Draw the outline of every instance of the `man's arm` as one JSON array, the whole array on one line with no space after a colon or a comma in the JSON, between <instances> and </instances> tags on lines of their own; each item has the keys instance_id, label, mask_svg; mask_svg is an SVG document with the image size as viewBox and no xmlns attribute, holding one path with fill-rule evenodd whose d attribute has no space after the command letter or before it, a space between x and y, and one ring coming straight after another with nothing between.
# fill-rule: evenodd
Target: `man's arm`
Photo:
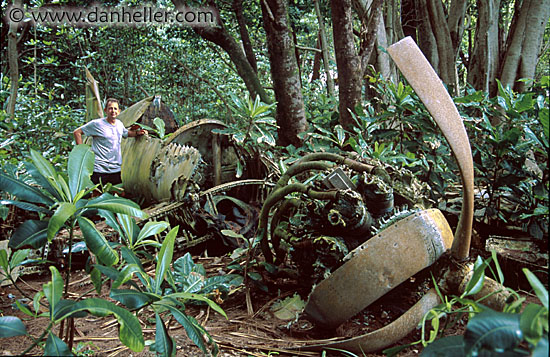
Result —
<instances>
[{"instance_id":1,"label":"man's arm","mask_svg":"<svg viewBox=\"0 0 550 357\"><path fill-rule=\"evenodd\" d=\"M82 144L83 142L82 138L83 132L81 128L77 128L77 129L73 131L73 135L75 140L76 145Z\"/></svg>"},{"instance_id":2,"label":"man's arm","mask_svg":"<svg viewBox=\"0 0 550 357\"><path fill-rule=\"evenodd\" d=\"M128 130L128 137L135 137L144 135L148 135L148 131L144 129L140 129L136 130Z\"/></svg>"}]
</instances>

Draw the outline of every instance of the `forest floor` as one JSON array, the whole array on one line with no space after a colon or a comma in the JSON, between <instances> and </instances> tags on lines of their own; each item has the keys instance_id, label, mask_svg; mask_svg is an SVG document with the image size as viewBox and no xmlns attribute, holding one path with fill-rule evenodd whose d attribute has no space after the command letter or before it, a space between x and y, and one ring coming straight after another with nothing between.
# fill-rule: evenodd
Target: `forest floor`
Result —
<instances>
[{"instance_id":1,"label":"forest floor","mask_svg":"<svg viewBox=\"0 0 550 357\"><path fill-rule=\"evenodd\" d=\"M187 305L186 313L196 318L206 329L219 346L219 356L320 356L323 352L301 351L296 349L300 342L339 336L350 337L376 330L393 321L419 300L429 284L429 271L423 271L408 280L341 326L335 331L324 331L316 329L309 321L301 318L294 320L280 320L273 313L272 308L276 302L303 290L296 282L280 280L270 282L270 286L274 292L268 293L258 289L251 289L252 315L247 309L245 288L235 291L220 304L227 315L227 319L205 306ZM78 346L81 355L113 356L155 356L147 348L139 353L128 350L118 339L118 325L113 317L95 317L90 315L84 318L74 319L76 333L74 339L74 346ZM14 308L16 299L25 299L11 286L0 287L0 308L3 314L21 317L31 336L38 337L49 322L46 318L33 319ZM170 335L176 340L178 356L199 356L204 355L187 336L185 330L175 321L171 320L166 324ZM109 300L107 288L102 289L101 295L96 294L88 275L82 269L71 274L70 295L73 299L86 293L88 297L101 297ZM32 342L27 335L8 339L0 339L0 350L3 355L20 355ZM34 296L50 278L47 274L37 274L19 279L19 287L29 296ZM202 264L209 275L215 274L231 261L228 257L202 257L194 256L195 263ZM140 317L145 340L155 340L154 316L151 312L143 311ZM445 335L463 334L466 322L464 317L456 324L445 331ZM400 357L418 355L422 349L422 345L418 344L399 352ZM420 330L412 332L398 343L401 345L418 341L420 337ZM519 292L531 302L537 302L537 298L523 290ZM343 356L343 352L326 350L326 356ZM28 353L34 355L42 355L42 350L37 347ZM382 352L364 356L382 356Z\"/></svg>"},{"instance_id":2,"label":"forest floor","mask_svg":"<svg viewBox=\"0 0 550 357\"><path fill-rule=\"evenodd\" d=\"M338 351L304 351L297 348L305 341L312 342L321 339L356 336L379 329L398 318L420 299L432 284L431 273L440 269L437 264L416 274L369 306L360 313L333 331L321 330L303 317L287 320L280 320L274 312L274 306L284 299L298 294L305 302L312 287L305 287L298 281L288 278L278 278L266 273L262 276L270 291L268 293L249 283L249 303L247 304L246 289L243 285L218 302L227 315L227 318L205 306L186 304L186 314L192 316L207 330L219 347L219 356L336 356L351 355ZM109 356L155 356L147 347L139 353L129 350L118 340L118 325L114 316L98 317L90 315L74 320L75 328L74 345L79 351L79 355ZM528 291L529 287L521 276L521 268L526 267L537 272L544 284L548 287L548 247L539 250L520 240L511 242L521 244L519 248L510 244L500 250L499 261L504 271L507 285L518 292L530 302L538 303L538 299ZM17 284L27 297L10 285L0 286L0 312L2 316L17 316L23 321L29 334L35 338L40 336L48 324L48 318L32 318L24 314L15 307L15 300L32 305L31 299L51 279L45 268L44 273L20 276ZM100 294L96 293L88 274L83 270L75 270L71 275L69 292L70 298L99 297L115 302L109 298L109 286L104 286ZM181 325L172 319L166 322L169 333L177 343L177 356L202 356L203 354L188 337ZM209 257L204 253L193 256L193 261L204 266L208 277L226 273L230 270L226 266L232 261L228 255ZM19 355L32 344L31 338L27 336L0 339L0 355ZM155 341L155 316L150 310L142 310L139 315L145 340ZM463 334L467 321L465 317L445 330L444 335ZM471 257L481 256L485 258L491 255L473 237ZM400 351L399 356L417 356L422 350L422 344L417 344ZM416 329L395 345L403 345L420 340L420 330ZM36 346L28 355L43 355L43 350ZM369 356L383 356L382 352L362 355ZM174 260L185 253L175 252ZM154 274L154 266L145 269ZM54 329L55 334L59 332L58 324Z\"/></svg>"}]
</instances>

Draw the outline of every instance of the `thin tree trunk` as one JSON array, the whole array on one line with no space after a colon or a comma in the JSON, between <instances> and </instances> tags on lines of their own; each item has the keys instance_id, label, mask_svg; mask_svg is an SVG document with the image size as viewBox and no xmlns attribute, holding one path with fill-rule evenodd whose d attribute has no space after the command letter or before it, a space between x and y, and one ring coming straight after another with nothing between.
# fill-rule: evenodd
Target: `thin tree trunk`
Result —
<instances>
[{"instance_id":1,"label":"thin tree trunk","mask_svg":"<svg viewBox=\"0 0 550 357\"><path fill-rule=\"evenodd\" d=\"M252 45L243 12L242 0L233 0L233 7L237 20L239 28L239 31L245 54L249 62L253 69L256 73L258 72L257 63Z\"/></svg>"},{"instance_id":2,"label":"thin tree trunk","mask_svg":"<svg viewBox=\"0 0 550 357\"><path fill-rule=\"evenodd\" d=\"M419 17L418 32L418 45L421 50L431 64L433 68L438 69L440 65L440 62L436 38L435 38L433 29L431 24L427 7L427 0L417 0L417 12Z\"/></svg>"},{"instance_id":3,"label":"thin tree trunk","mask_svg":"<svg viewBox=\"0 0 550 357\"><path fill-rule=\"evenodd\" d=\"M374 48L376 42L379 23L382 19L382 10L383 0L372 0L370 3L370 10L368 20L366 16L362 16L363 25L366 29L361 40L361 44L359 52L359 55L361 59L361 66L362 70L361 77L364 76L368 67L368 62Z\"/></svg>"},{"instance_id":4,"label":"thin tree trunk","mask_svg":"<svg viewBox=\"0 0 550 357\"><path fill-rule=\"evenodd\" d=\"M278 144L284 146L291 145L300 146L302 142L298 135L307 129L307 125L296 56L294 50L294 44L288 21L287 5L286 0L261 0L263 23L266 31L268 52L271 66L271 72L277 104L276 120L279 127L278 132Z\"/></svg>"},{"instance_id":5,"label":"thin tree trunk","mask_svg":"<svg viewBox=\"0 0 550 357\"><path fill-rule=\"evenodd\" d=\"M376 69L381 73L384 78L388 79L391 77L391 73L390 58L388 54L385 50L389 45L387 38L385 27L384 18L382 14L380 14L381 18L379 24L378 23L376 42L377 42L376 53Z\"/></svg>"},{"instance_id":6,"label":"thin tree trunk","mask_svg":"<svg viewBox=\"0 0 550 357\"><path fill-rule=\"evenodd\" d=\"M354 121L350 111L354 111L356 106L361 103L361 90L362 80L361 76L363 72L361 66L361 59L356 52L353 34L351 0L331 0L334 44L338 71L339 93L339 104L340 124L346 129L350 130L354 125Z\"/></svg>"},{"instance_id":7,"label":"thin tree trunk","mask_svg":"<svg viewBox=\"0 0 550 357\"><path fill-rule=\"evenodd\" d=\"M550 3L546 0L531 0L532 3L528 12L527 13L527 24L530 25L526 27L524 35L523 49L521 53L521 58L516 79L527 78L534 78L536 67L542 46L542 41L546 25L550 17ZM530 83L522 82L516 82L515 89L519 92L523 92L528 89Z\"/></svg>"},{"instance_id":8,"label":"thin tree trunk","mask_svg":"<svg viewBox=\"0 0 550 357\"><path fill-rule=\"evenodd\" d=\"M438 73L442 80L447 86L450 93L454 95L458 91L454 50L452 43L450 32L446 19L445 12L441 0L427 0L427 6L430 22L435 36L438 49L439 59L439 69Z\"/></svg>"},{"instance_id":9,"label":"thin tree trunk","mask_svg":"<svg viewBox=\"0 0 550 357\"><path fill-rule=\"evenodd\" d=\"M498 30L499 4L500 0L479 0L477 4L478 8L478 16L473 51L470 58L470 65L468 69L468 83L478 90L482 90L491 94L496 95L496 84L495 79L498 68L499 61L498 54Z\"/></svg>"},{"instance_id":10,"label":"thin tree trunk","mask_svg":"<svg viewBox=\"0 0 550 357\"><path fill-rule=\"evenodd\" d=\"M334 97L335 91L334 81L330 72L330 57L327 38L323 18L320 10L319 1L315 0L314 3L316 15L318 19L320 39L323 60L323 64L325 72L327 79L327 87L329 97Z\"/></svg>"},{"instance_id":11,"label":"thin tree trunk","mask_svg":"<svg viewBox=\"0 0 550 357\"><path fill-rule=\"evenodd\" d=\"M19 74L18 61L19 57L17 47L17 36L18 22L10 22L9 26L8 39L8 57L10 73L10 99L8 105L8 113L11 122L15 119L15 109L19 84Z\"/></svg>"},{"instance_id":12,"label":"thin tree trunk","mask_svg":"<svg viewBox=\"0 0 550 357\"><path fill-rule=\"evenodd\" d=\"M320 72L322 56L322 51L318 51L320 52L315 52L311 78L311 82L312 82L319 79L320 77ZM321 45L321 41L320 32L318 34L316 48L320 49Z\"/></svg>"},{"instance_id":13,"label":"thin tree trunk","mask_svg":"<svg viewBox=\"0 0 550 357\"><path fill-rule=\"evenodd\" d=\"M448 23L452 44L455 51L455 58L457 57L464 32L464 20L468 4L468 0L452 0L450 5Z\"/></svg>"}]
</instances>

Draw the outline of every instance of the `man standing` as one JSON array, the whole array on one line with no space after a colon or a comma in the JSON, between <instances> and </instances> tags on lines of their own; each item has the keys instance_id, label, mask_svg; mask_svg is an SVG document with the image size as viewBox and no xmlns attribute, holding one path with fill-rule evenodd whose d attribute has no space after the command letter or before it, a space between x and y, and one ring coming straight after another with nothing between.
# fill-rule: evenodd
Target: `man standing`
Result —
<instances>
[{"instance_id":1,"label":"man standing","mask_svg":"<svg viewBox=\"0 0 550 357\"><path fill-rule=\"evenodd\" d=\"M148 134L147 130L127 130L122 122L116 118L120 112L118 99L109 98L106 102L105 110L108 116L106 117L93 120L74 130L73 134L76 144L82 144L82 134L93 137L92 150L95 154L94 170L91 179L94 184L100 183L105 184L109 182L114 185L121 183L121 166L122 162L121 149L121 141L122 137L134 137Z\"/></svg>"}]
</instances>

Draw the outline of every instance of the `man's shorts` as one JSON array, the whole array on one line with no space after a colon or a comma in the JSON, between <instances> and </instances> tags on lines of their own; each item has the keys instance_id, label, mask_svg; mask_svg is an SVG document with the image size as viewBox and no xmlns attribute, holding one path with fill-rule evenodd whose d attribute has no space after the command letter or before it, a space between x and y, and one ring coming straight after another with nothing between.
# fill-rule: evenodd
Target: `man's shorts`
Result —
<instances>
[{"instance_id":1,"label":"man's shorts","mask_svg":"<svg viewBox=\"0 0 550 357\"><path fill-rule=\"evenodd\" d=\"M122 183L121 176L121 172L111 173L99 173L94 172L91 177L92 182L95 184L101 183L103 185L110 183L114 185L121 183Z\"/></svg>"}]
</instances>

